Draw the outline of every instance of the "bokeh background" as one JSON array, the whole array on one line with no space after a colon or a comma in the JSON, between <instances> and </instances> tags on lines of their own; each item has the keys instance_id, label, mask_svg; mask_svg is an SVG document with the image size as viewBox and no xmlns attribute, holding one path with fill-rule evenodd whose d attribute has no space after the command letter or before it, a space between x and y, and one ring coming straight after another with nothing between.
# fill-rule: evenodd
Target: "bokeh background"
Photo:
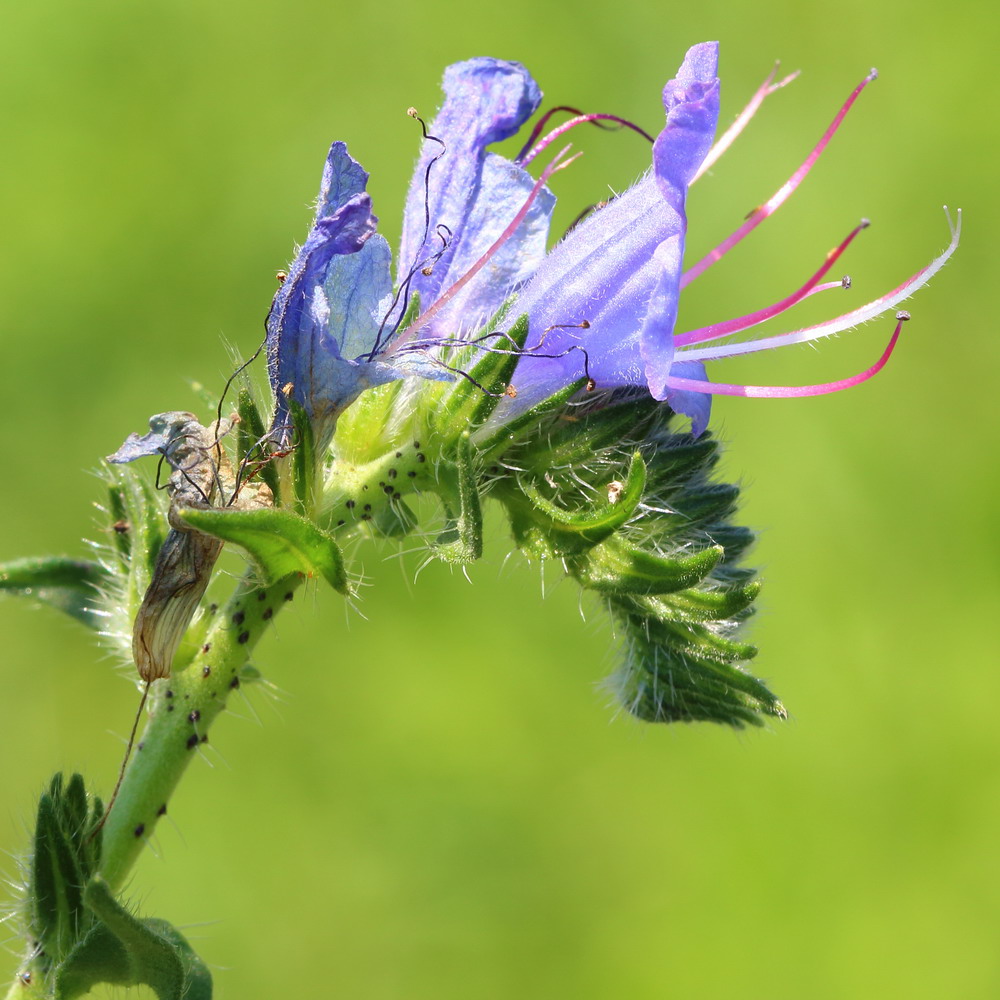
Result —
<instances>
[{"instance_id":1,"label":"bokeh background","mask_svg":"<svg viewBox=\"0 0 1000 1000\"><path fill-rule=\"evenodd\" d=\"M392 241L418 139L405 107L433 112L444 65L480 53L526 62L552 102L620 113L658 129L660 89L693 41L722 40L723 120L729 122L777 58L803 76L771 100L740 142L692 192L690 258L714 245L793 171L855 83L875 64L882 73L795 199L684 296L685 326L734 315L786 295L863 214L875 220L844 262L855 288L804 304L803 319L841 312L900 283L948 242L942 203L965 209L964 243L954 262L910 304L914 318L892 363L877 380L846 394L804 401L720 400L714 427L729 442L724 473L746 484L743 522L762 529L755 556L767 586L751 634L763 649L756 665L790 707L790 721L744 734L706 727L649 728L617 715L599 681L615 666L614 640L602 615L550 572L543 602L539 569L507 554L500 524L470 579L434 564L413 581L423 557L368 547L355 555L369 582L357 613L328 591L305 591L255 657L275 690L235 704L183 785L130 887L137 907L182 926L214 970L218 997L512 998L703 997L994 997L1000 994L1000 789L997 488L996 25L971 3L703 3L443 4L157 0L8 4L0 37L3 430L0 557L83 552L101 487L89 471L151 412L198 406L187 380L218 388L231 367L226 342L246 357L257 344L277 270L304 234L327 143L341 137L372 173L371 192ZM5 874L14 878L39 789L55 769L78 769L104 790L113 783L137 694L81 629L52 612L0 602L0 843ZM871 363L892 328L889 319L832 343L716 367L722 380L798 384L841 377ZM574 137L587 156L557 180L563 221L642 171L649 153L635 136L590 130ZM17 943L9 933L2 973L15 969Z\"/></svg>"}]
</instances>

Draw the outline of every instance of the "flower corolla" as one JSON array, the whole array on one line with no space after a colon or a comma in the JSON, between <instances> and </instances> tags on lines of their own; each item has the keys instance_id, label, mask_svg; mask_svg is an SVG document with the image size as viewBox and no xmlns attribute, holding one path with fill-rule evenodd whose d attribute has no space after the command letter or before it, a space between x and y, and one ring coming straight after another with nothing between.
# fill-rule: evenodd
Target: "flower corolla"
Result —
<instances>
[{"instance_id":1,"label":"flower corolla","mask_svg":"<svg viewBox=\"0 0 1000 1000\"><path fill-rule=\"evenodd\" d=\"M821 324L757 340L702 347L771 319L813 293L845 283L822 280L866 223L859 224L798 290L771 306L702 329L678 332L675 328L680 292L780 206L809 172L863 89L875 78L874 70L856 87L805 161L786 183L719 247L684 272L687 190L729 145L766 97L792 78L773 83L773 72L732 127L716 142L719 108L718 43L695 44L663 91L665 124L652 141L652 167L634 186L587 216L549 251L549 224L555 199L547 182L569 163L563 149L535 179L526 168L547 146L577 124L609 122L646 132L613 114L579 114L541 138L545 115L520 155L510 160L488 148L516 134L538 109L542 93L524 68L516 63L478 57L452 66L444 72L444 103L428 128L407 198L394 284L390 247L377 231L364 171L337 141L327 157L314 223L274 300L267 324L269 372L276 399L275 426L287 428L289 399L301 405L326 441L343 409L368 387L410 376L449 380L468 373L447 363L454 348L475 344L478 350L519 353L513 390L493 418L504 420L582 378L589 389L638 388L690 418L696 436L706 428L712 395L799 396L832 392L864 381L882 368L896 343L905 313L897 313L895 331L878 361L863 372L834 382L798 387L736 385L708 380L705 361L828 337L891 310L940 268L958 245L958 225L945 252L894 290L859 308ZM516 345L490 322L501 315L506 323L527 316L527 339Z\"/></svg>"}]
</instances>

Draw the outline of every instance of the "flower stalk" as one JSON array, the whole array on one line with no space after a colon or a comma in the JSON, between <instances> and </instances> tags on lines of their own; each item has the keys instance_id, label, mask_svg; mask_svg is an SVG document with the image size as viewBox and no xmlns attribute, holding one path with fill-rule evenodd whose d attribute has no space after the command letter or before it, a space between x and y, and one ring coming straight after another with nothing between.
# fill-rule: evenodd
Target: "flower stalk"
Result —
<instances>
[{"instance_id":1,"label":"flower stalk","mask_svg":"<svg viewBox=\"0 0 1000 1000\"><path fill-rule=\"evenodd\" d=\"M277 613L290 601L303 578L296 573L268 587L259 587L251 571L239 584L227 603L216 610L205 640L189 664L152 684L148 720L126 769L118 794L104 825L102 859L99 871L113 891L120 891L131 868L162 817L181 778L208 739L208 730L235 691L247 680L246 668L254 648Z\"/></svg>"}]
</instances>

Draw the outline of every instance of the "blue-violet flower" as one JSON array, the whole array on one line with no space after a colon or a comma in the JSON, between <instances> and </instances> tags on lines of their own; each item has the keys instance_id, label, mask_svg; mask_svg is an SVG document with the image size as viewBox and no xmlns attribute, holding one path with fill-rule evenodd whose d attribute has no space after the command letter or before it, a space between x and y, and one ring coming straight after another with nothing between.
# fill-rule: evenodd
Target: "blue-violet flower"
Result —
<instances>
[{"instance_id":1,"label":"blue-violet flower","mask_svg":"<svg viewBox=\"0 0 1000 1000\"><path fill-rule=\"evenodd\" d=\"M520 64L480 57L450 66L444 75L444 103L431 125L407 195L394 295L390 248L377 231L364 171L337 141L328 154L314 224L275 298L267 325L269 371L277 402L276 427L286 427L288 398L303 406L325 442L339 415L365 388L408 376L450 380L461 374L447 364L448 350L477 336L484 351L511 347L483 327L505 306L507 317L527 316L528 332L510 391L493 419L505 420L584 376L590 388L640 387L691 419L696 436L707 427L712 394L781 397L828 393L857 384L880 371L894 348L905 313L897 314L896 328L880 358L867 370L834 382L796 387L735 385L708 380L705 361L821 339L888 312L930 279L955 250L960 233L956 223L947 250L892 291L848 313L810 327L751 341L704 346L773 318L811 294L844 284L822 280L866 223L857 226L799 289L773 305L702 329L675 332L679 294L790 197L817 160L861 92L876 76L874 70L855 88L804 162L786 183L717 248L684 272L687 190L731 143L766 97L792 78L775 83L773 71L731 128L715 143L719 106L718 43L693 45L677 74L664 88L665 124L652 142L652 169L631 188L587 216L547 253L548 231L554 200L547 181L572 161L562 149L536 180L525 168L552 142L579 123L610 121L643 131L614 115L580 114L539 138L550 117L544 116L521 154L511 161L487 148L515 134L538 109L542 92Z\"/></svg>"}]
</instances>

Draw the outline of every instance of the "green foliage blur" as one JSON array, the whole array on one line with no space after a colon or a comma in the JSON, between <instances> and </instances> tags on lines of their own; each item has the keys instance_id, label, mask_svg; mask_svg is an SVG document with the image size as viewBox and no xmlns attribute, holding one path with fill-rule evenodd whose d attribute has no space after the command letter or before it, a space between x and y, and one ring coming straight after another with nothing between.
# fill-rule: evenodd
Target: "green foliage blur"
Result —
<instances>
[{"instance_id":1,"label":"green foliage blur","mask_svg":"<svg viewBox=\"0 0 1000 1000\"><path fill-rule=\"evenodd\" d=\"M783 210L685 294L683 326L751 311L793 290L862 215L874 220L844 261L855 288L810 299L789 322L833 316L894 287L948 242L942 203L965 209L965 238L953 263L908 305L914 317L887 371L853 392L799 401L719 400L713 425L729 443L725 472L746 486L743 522L763 530L754 555L766 585L751 636L763 649L754 666L791 710L791 721L741 735L711 726L652 728L618 717L599 681L615 666L614 642L603 613L558 579L506 554L499 527L469 576L435 563L391 545L355 553L367 583L354 607L324 587L303 590L254 660L275 687L237 699L181 788L130 889L142 912L175 922L213 969L218 998L335 997L481 1000L632 997L994 997L1000 994L1000 742L997 737L997 378L1000 342L995 330L995 28L968 4L704 2L687 7L634 1L502 5L158 0L42 1L8 6L0 39L2 363L5 376L0 558L84 551L102 486L89 472L152 412L200 407L189 379L218 392L237 355L256 348L278 270L304 235L328 142L341 137L367 169L384 232L394 241L419 135L405 108L433 114L445 64L482 53L525 62L552 103L623 114L657 130L660 89L694 41L722 40L723 122L730 121L778 57L802 78L770 100L738 144L692 192L689 261L711 247L788 177L870 65L881 70L812 176ZM73 622L13 600L0 603L0 842L13 878L39 792L56 769L79 770L106 793L113 784L138 697L130 681ZM874 362L892 329L889 318L832 343L715 366L718 380L794 384L840 378ZM575 131L584 158L554 182L562 203L556 228L642 172L649 151L634 134Z\"/></svg>"}]
</instances>

